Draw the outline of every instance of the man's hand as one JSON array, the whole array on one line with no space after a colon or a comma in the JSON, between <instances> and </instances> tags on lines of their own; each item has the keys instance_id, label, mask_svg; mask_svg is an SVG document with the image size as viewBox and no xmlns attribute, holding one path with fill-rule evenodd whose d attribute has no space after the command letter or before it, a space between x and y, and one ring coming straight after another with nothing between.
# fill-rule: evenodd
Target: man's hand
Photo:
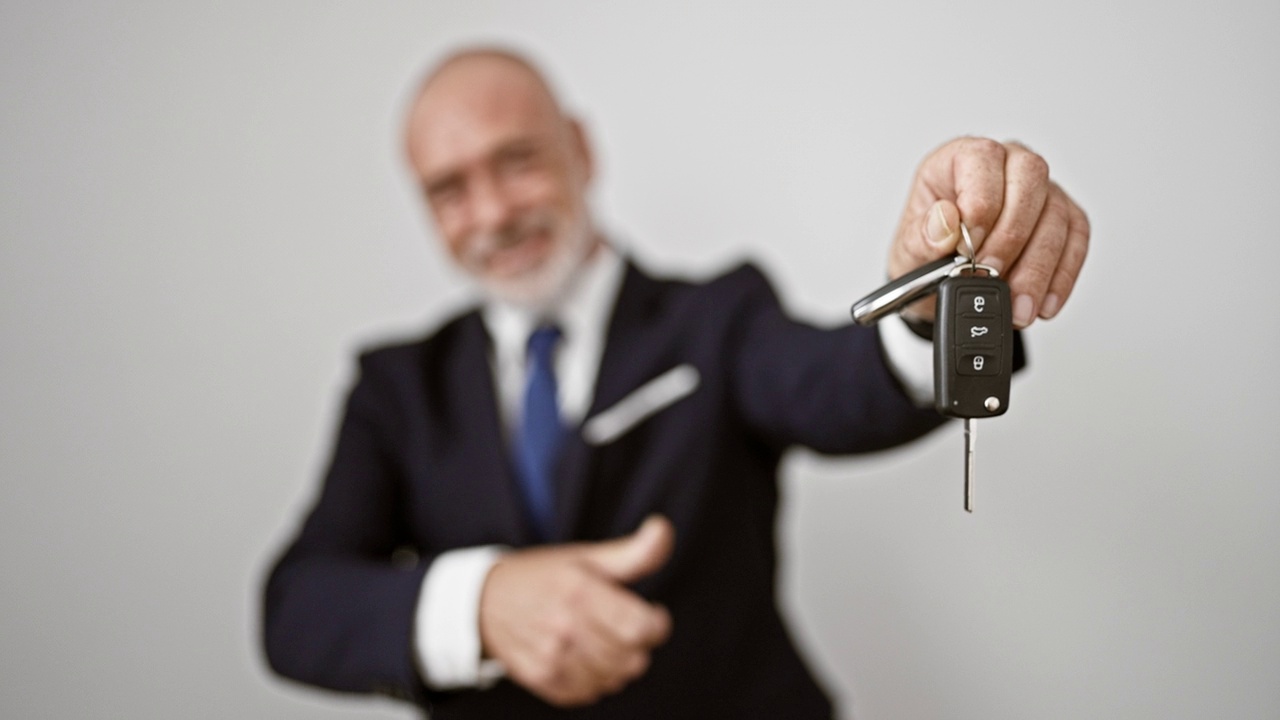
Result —
<instances>
[{"instance_id":1,"label":"man's hand","mask_svg":"<svg viewBox=\"0 0 1280 720\"><path fill-rule=\"evenodd\" d=\"M926 157L919 168L889 256L889 275L894 279L926 263L964 250L958 223L964 221L975 246L978 262L994 267L1010 285L1014 327L1027 327L1038 317L1048 319L1056 316L1070 295L1087 253L1090 229L1086 215L1049 176L1046 160L1018 143L999 143L990 139L964 137L949 142ZM907 312L929 322L935 317L933 299L914 304Z\"/></svg>"},{"instance_id":2,"label":"man's hand","mask_svg":"<svg viewBox=\"0 0 1280 720\"><path fill-rule=\"evenodd\" d=\"M565 545L514 552L498 561L485 580L480 603L480 634L485 655L502 661L510 678L551 704L568 707L593 703L604 695L618 691L648 670L650 651L667 640L671 630L671 619L665 607L649 603L623 586L660 570L670 556L675 539L671 523L662 516L651 516L631 535L606 542Z\"/></svg>"}]
</instances>

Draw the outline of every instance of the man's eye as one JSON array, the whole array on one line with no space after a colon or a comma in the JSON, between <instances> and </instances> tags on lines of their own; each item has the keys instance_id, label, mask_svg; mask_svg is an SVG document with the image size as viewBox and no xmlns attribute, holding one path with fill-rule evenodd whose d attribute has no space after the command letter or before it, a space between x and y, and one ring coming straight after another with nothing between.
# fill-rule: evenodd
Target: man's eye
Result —
<instances>
[{"instance_id":1,"label":"man's eye","mask_svg":"<svg viewBox=\"0 0 1280 720\"><path fill-rule=\"evenodd\" d=\"M500 158L500 165L503 171L508 172L521 172L535 167L536 163L536 154L531 150L519 150L506 153Z\"/></svg>"},{"instance_id":2,"label":"man's eye","mask_svg":"<svg viewBox=\"0 0 1280 720\"><path fill-rule=\"evenodd\" d=\"M431 203L436 204L449 204L458 201L462 195L462 189L458 183L449 182L428 187L426 191L427 196Z\"/></svg>"}]
</instances>

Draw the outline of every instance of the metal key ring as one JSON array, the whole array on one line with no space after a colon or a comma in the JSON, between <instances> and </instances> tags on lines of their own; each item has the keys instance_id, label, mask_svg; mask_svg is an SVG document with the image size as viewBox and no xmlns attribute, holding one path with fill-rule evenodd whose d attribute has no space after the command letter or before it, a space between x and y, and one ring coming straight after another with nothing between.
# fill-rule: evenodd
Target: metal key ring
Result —
<instances>
[{"instance_id":1,"label":"metal key ring","mask_svg":"<svg viewBox=\"0 0 1280 720\"><path fill-rule=\"evenodd\" d=\"M978 266L976 262L976 252L973 245L970 234L964 222L960 222L960 228L964 244L967 250L967 255L970 260L970 270L976 270Z\"/></svg>"}]
</instances>

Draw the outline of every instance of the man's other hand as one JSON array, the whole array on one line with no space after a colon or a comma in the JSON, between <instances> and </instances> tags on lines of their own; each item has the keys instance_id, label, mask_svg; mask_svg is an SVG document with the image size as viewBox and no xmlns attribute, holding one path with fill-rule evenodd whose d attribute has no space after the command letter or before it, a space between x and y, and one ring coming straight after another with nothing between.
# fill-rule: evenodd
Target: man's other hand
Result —
<instances>
[{"instance_id":1,"label":"man's other hand","mask_svg":"<svg viewBox=\"0 0 1280 720\"><path fill-rule=\"evenodd\" d=\"M978 262L995 268L1010 285L1014 327L1025 328L1037 318L1053 318L1069 298L1088 251L1090 228L1085 212L1049 177L1048 163L1040 156L1019 143L1000 143L990 139L965 137L947 143L926 157L918 169L889 257L889 275L894 279L930 261L964 251L959 225L963 220L974 243ZM908 313L928 322L934 318L934 300L929 298L911 307Z\"/></svg>"},{"instance_id":2,"label":"man's other hand","mask_svg":"<svg viewBox=\"0 0 1280 720\"><path fill-rule=\"evenodd\" d=\"M666 518L652 515L631 535L610 541L564 545L513 552L497 562L485 580L480 603L480 633L485 655L502 662L510 678L549 703L565 707L591 704L605 695L617 692L648 670L651 650L666 641L671 631L671 618L666 608L648 602L624 586L659 570L671 555L675 530Z\"/></svg>"}]
</instances>

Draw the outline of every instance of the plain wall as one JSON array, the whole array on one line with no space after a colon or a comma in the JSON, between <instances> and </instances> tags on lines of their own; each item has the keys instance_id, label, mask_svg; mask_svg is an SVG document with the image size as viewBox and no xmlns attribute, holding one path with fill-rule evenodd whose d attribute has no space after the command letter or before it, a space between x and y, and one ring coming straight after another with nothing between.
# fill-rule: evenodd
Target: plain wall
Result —
<instances>
[{"instance_id":1,"label":"plain wall","mask_svg":"<svg viewBox=\"0 0 1280 720\"><path fill-rule=\"evenodd\" d=\"M282 682L267 674L257 643L258 587L267 564L313 497L358 346L422 330L467 298L465 285L443 260L399 154L401 111L422 66L463 41L511 41L542 62L593 135L601 164L595 207L607 228L649 266L705 274L748 256L764 262L795 313L822 323L842 321L850 302L876 286L915 164L948 137L971 133L1024 141L1048 157L1055 176L1091 214L1095 240L1080 285L1060 317L1029 332L1032 369L1016 382L1009 415L980 423L975 515L961 511L961 435L957 425L894 453L836 461L800 453L785 468L783 597L799 640L849 718L1280 718L1280 470L1277 274L1280 264L1280 5L1273 1L780 3L307 1L186 3L3 0L0 18L0 713L4 718L411 718L412 711L385 700L337 697Z\"/></svg>"}]
</instances>

